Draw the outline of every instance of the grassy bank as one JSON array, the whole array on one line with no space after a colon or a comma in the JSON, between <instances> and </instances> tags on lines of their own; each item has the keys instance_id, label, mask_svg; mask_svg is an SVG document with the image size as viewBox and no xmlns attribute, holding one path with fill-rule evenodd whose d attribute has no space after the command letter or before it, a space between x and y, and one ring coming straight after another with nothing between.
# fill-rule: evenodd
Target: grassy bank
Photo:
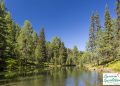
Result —
<instances>
[{"instance_id":1,"label":"grassy bank","mask_svg":"<svg viewBox=\"0 0 120 86\"><path fill-rule=\"evenodd\" d=\"M110 62L107 66L106 64L106 68L107 68L111 69L115 71L119 71L120 73L120 61L116 61L111 63Z\"/></svg>"},{"instance_id":2,"label":"grassy bank","mask_svg":"<svg viewBox=\"0 0 120 86\"><path fill-rule=\"evenodd\" d=\"M96 66L92 64L89 64L85 65L86 68L90 70L96 70L102 72L120 72L120 61L115 61L111 62L105 65L102 65Z\"/></svg>"}]
</instances>

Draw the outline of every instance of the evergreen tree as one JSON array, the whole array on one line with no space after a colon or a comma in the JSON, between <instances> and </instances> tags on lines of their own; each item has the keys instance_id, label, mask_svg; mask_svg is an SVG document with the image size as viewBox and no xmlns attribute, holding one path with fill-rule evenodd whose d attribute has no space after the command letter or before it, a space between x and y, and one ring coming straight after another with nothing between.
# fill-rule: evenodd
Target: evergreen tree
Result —
<instances>
[{"instance_id":1,"label":"evergreen tree","mask_svg":"<svg viewBox=\"0 0 120 86\"><path fill-rule=\"evenodd\" d=\"M116 0L117 4L116 8L117 16L117 29L120 30L120 0Z\"/></svg>"},{"instance_id":2,"label":"evergreen tree","mask_svg":"<svg viewBox=\"0 0 120 86\"><path fill-rule=\"evenodd\" d=\"M41 51L40 53L41 49L40 51L41 48L39 39L38 38L35 50L35 59L37 60L37 64L40 64L42 62L41 57Z\"/></svg>"},{"instance_id":3,"label":"evergreen tree","mask_svg":"<svg viewBox=\"0 0 120 86\"><path fill-rule=\"evenodd\" d=\"M46 52L47 54L46 47L46 43L44 31L44 28L42 28L40 32L40 36L38 38L36 50L36 57L37 57L39 62L46 62L47 60L47 56Z\"/></svg>"},{"instance_id":4,"label":"evergreen tree","mask_svg":"<svg viewBox=\"0 0 120 86\"><path fill-rule=\"evenodd\" d=\"M97 33L97 37L95 41L96 45L96 47L94 51L94 59L92 59L93 62L97 65L98 65L103 61L104 49L105 48L103 48L105 44L104 43L104 39L103 38L104 34L102 30L100 29Z\"/></svg>"},{"instance_id":5,"label":"evergreen tree","mask_svg":"<svg viewBox=\"0 0 120 86\"><path fill-rule=\"evenodd\" d=\"M14 47L15 51L14 49L16 59L20 58L19 57L19 55L17 47L17 42L20 31L21 30L19 25L17 24L15 24L15 31L13 32L15 32L14 36L15 40L14 38L15 42L15 49Z\"/></svg>"},{"instance_id":6,"label":"evergreen tree","mask_svg":"<svg viewBox=\"0 0 120 86\"><path fill-rule=\"evenodd\" d=\"M94 58L95 56L94 60L95 64L96 62L98 66L100 64L105 64L112 60L113 58L113 48L114 50L113 41L113 37L114 39L112 25L110 14L108 8L108 6L106 6L105 13L105 26L104 24L105 28L103 32L101 29L96 33L98 33L97 36L95 43L96 41L96 48L94 54Z\"/></svg>"},{"instance_id":7,"label":"evergreen tree","mask_svg":"<svg viewBox=\"0 0 120 86\"><path fill-rule=\"evenodd\" d=\"M47 55L48 60L47 58L47 62L51 62L53 57L53 52L52 47L52 43L48 41L47 43L46 41L46 45Z\"/></svg>"},{"instance_id":8,"label":"evergreen tree","mask_svg":"<svg viewBox=\"0 0 120 86\"><path fill-rule=\"evenodd\" d=\"M5 17L7 29L7 33L6 40L7 44L6 49L7 53L7 57L14 58L15 58L15 42L16 42L15 38L16 32L15 31L16 27L15 29L15 23L13 21L9 12L7 12Z\"/></svg>"},{"instance_id":9,"label":"evergreen tree","mask_svg":"<svg viewBox=\"0 0 120 86\"><path fill-rule=\"evenodd\" d=\"M7 46L6 40L7 30L6 32L7 28L5 18L6 11L3 1L0 1L0 60L1 66L0 64L0 69L3 69L5 65L6 53L5 54L6 50L6 46Z\"/></svg>"},{"instance_id":10,"label":"evergreen tree","mask_svg":"<svg viewBox=\"0 0 120 86\"><path fill-rule=\"evenodd\" d=\"M24 25L22 29L20 31L19 35L17 39L17 50L19 53L19 57L21 58L19 58L21 63L19 64L26 66L29 60L30 61L32 58L32 34L33 32L32 27L29 21L27 19L24 23Z\"/></svg>"},{"instance_id":11,"label":"evergreen tree","mask_svg":"<svg viewBox=\"0 0 120 86\"><path fill-rule=\"evenodd\" d=\"M117 24L117 19L112 19L112 28L113 32L112 30L113 37L113 41L112 39L113 43L113 47L114 49L113 56L115 60L119 55L119 46L118 48L119 44L117 36L118 37L117 31L118 33Z\"/></svg>"},{"instance_id":12,"label":"evergreen tree","mask_svg":"<svg viewBox=\"0 0 120 86\"><path fill-rule=\"evenodd\" d=\"M16 63L17 65L16 58L16 54L18 53L15 52L16 40L16 35L18 34L19 28L17 28L17 25L16 25L11 17L10 12L6 12L5 18L7 30L5 31L7 31L6 40L6 53L7 57L6 62L8 70L9 69L11 69L15 68Z\"/></svg>"},{"instance_id":13,"label":"evergreen tree","mask_svg":"<svg viewBox=\"0 0 120 86\"><path fill-rule=\"evenodd\" d=\"M91 17L90 27L89 32L89 39L87 47L87 49L89 52L91 56L90 57L91 60L89 61L92 62L95 57L94 55L94 51L96 47L96 42L95 44L96 39L96 35L98 34L96 34L98 27L96 25L96 20L98 23L98 18L97 20L98 14L97 16L94 12Z\"/></svg>"},{"instance_id":14,"label":"evergreen tree","mask_svg":"<svg viewBox=\"0 0 120 86\"><path fill-rule=\"evenodd\" d=\"M17 24L15 24L15 35L14 33L15 40L17 43L17 39L19 35L21 28L20 30L21 27Z\"/></svg>"},{"instance_id":15,"label":"evergreen tree","mask_svg":"<svg viewBox=\"0 0 120 86\"><path fill-rule=\"evenodd\" d=\"M105 54L104 55L106 59L111 58L113 58L112 54L113 56L113 32L111 19L110 14L108 8L108 6L106 6L105 15L105 26L104 39L103 37L105 44L105 48L104 46L105 52L104 50Z\"/></svg>"},{"instance_id":16,"label":"evergreen tree","mask_svg":"<svg viewBox=\"0 0 120 86\"><path fill-rule=\"evenodd\" d=\"M116 0L117 4L116 8L117 18L117 29L116 27L117 31L116 34L117 32L116 39L116 44L115 48L117 52L117 54L116 58L120 58L120 0Z\"/></svg>"},{"instance_id":17,"label":"evergreen tree","mask_svg":"<svg viewBox=\"0 0 120 86\"><path fill-rule=\"evenodd\" d=\"M40 50L42 62L43 60L44 62L47 61L46 48L46 43L44 31L44 28L41 29L41 30L39 39L41 48Z\"/></svg>"},{"instance_id":18,"label":"evergreen tree","mask_svg":"<svg viewBox=\"0 0 120 86\"><path fill-rule=\"evenodd\" d=\"M79 53L77 46L74 46L73 51L73 58L74 64L78 64L78 61L77 63L78 59Z\"/></svg>"},{"instance_id":19,"label":"evergreen tree","mask_svg":"<svg viewBox=\"0 0 120 86\"><path fill-rule=\"evenodd\" d=\"M67 57L67 52L63 42L62 41L59 51L59 64L63 65L64 64L66 63Z\"/></svg>"},{"instance_id":20,"label":"evergreen tree","mask_svg":"<svg viewBox=\"0 0 120 86\"><path fill-rule=\"evenodd\" d=\"M100 50L99 52L100 48L100 44L98 43L101 43L103 41L101 37L102 37L102 32L100 22L100 18L97 12L95 14L95 24L96 30L95 35L96 33L95 39L96 37L95 42L95 47L93 55L94 55L94 58L91 58L95 60L92 60L93 62L99 64L99 54Z\"/></svg>"},{"instance_id":21,"label":"evergreen tree","mask_svg":"<svg viewBox=\"0 0 120 86\"><path fill-rule=\"evenodd\" d=\"M100 19L98 12L95 12L94 17L95 21L94 19L95 23L95 30L96 32L95 31L96 37L97 39L98 32L101 30Z\"/></svg>"},{"instance_id":22,"label":"evergreen tree","mask_svg":"<svg viewBox=\"0 0 120 86\"><path fill-rule=\"evenodd\" d=\"M98 33L101 29L100 23L100 19L98 13L96 12L92 14L91 18L91 22L89 23L91 23L89 33L89 38L88 47L88 51L93 52L96 47L96 45L95 41L97 37Z\"/></svg>"},{"instance_id":23,"label":"evergreen tree","mask_svg":"<svg viewBox=\"0 0 120 86\"><path fill-rule=\"evenodd\" d=\"M94 13L91 17L91 23L89 32L89 36L88 49L87 50L91 52L93 52L93 51L95 47L95 22Z\"/></svg>"},{"instance_id":24,"label":"evergreen tree","mask_svg":"<svg viewBox=\"0 0 120 86\"><path fill-rule=\"evenodd\" d=\"M35 57L35 50L37 46L37 41L38 37L36 32L34 31L33 30L32 36L33 40L32 38L32 61L36 61L37 59Z\"/></svg>"},{"instance_id":25,"label":"evergreen tree","mask_svg":"<svg viewBox=\"0 0 120 86\"><path fill-rule=\"evenodd\" d=\"M54 37L52 41L52 46L53 54L53 58L51 60L55 65L59 64L59 50L61 45L61 41L60 38L56 37Z\"/></svg>"},{"instance_id":26,"label":"evergreen tree","mask_svg":"<svg viewBox=\"0 0 120 86\"><path fill-rule=\"evenodd\" d=\"M69 65L73 65L74 64L73 55L73 51L71 49L67 49L67 59L66 64Z\"/></svg>"}]
</instances>

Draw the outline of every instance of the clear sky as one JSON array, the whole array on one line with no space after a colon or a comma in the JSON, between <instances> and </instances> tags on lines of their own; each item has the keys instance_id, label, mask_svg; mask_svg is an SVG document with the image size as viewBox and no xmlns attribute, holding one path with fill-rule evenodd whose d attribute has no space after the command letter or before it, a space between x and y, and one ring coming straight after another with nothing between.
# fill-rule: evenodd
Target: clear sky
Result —
<instances>
[{"instance_id":1,"label":"clear sky","mask_svg":"<svg viewBox=\"0 0 120 86\"><path fill-rule=\"evenodd\" d=\"M88 39L89 30L89 26L90 18L92 12L97 10L101 18L101 23L103 26L104 20L104 11L106 3L108 4L109 8L112 18L115 18L116 14L115 13L115 0L5 0L5 3L7 8L11 13L12 17L16 23L18 23L21 27L23 24L24 20L28 20L31 22L34 29L39 34L41 26L42 27L46 28L45 29L46 40L50 41L54 36L59 36L64 43L65 43L66 47L71 48L75 45L77 45L80 51L81 50L85 50L86 43Z\"/></svg>"}]
</instances>

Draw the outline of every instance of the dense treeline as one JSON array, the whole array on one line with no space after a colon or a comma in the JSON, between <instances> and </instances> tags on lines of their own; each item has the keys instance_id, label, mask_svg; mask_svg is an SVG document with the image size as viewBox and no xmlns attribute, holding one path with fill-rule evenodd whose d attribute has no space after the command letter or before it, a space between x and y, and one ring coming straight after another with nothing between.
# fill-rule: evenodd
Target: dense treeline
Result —
<instances>
[{"instance_id":1,"label":"dense treeline","mask_svg":"<svg viewBox=\"0 0 120 86\"><path fill-rule=\"evenodd\" d=\"M112 19L110 15L109 9L107 5L106 6L104 16L104 26L101 26L100 24L100 20L99 16L97 12L93 13L91 17L90 27L89 36L89 41L87 45L87 52L83 54L84 59L86 62L87 63L93 63L95 65L105 65L111 62L111 61L120 60L120 0L116 0L117 4L116 5L116 9L117 17L116 19Z\"/></svg>"},{"instance_id":2,"label":"dense treeline","mask_svg":"<svg viewBox=\"0 0 120 86\"><path fill-rule=\"evenodd\" d=\"M25 21L23 26L21 27L15 23L13 19L11 17L10 13L5 7L4 1L0 0L0 70L9 69L16 69L32 67L40 67L46 65L52 64L53 65L75 65L80 63L80 61L78 60L81 56L81 51L80 53L78 49L75 45L74 49L70 49L66 48L64 44L59 37L54 37L51 42L46 41L45 36L44 28L41 28L40 33L40 35L39 35L34 31L32 26L30 22L27 20Z\"/></svg>"},{"instance_id":3,"label":"dense treeline","mask_svg":"<svg viewBox=\"0 0 120 86\"><path fill-rule=\"evenodd\" d=\"M98 12L94 12L91 17L89 33L89 40L87 44L87 50L84 52L80 52L76 46L75 45L73 49L66 48L64 44L59 37L53 37L52 41L46 41L45 36L44 28L41 28L40 31L39 35L35 32L30 21L26 20L25 21L23 26L21 27L17 24L14 21L11 17L10 13L5 7L5 3L1 0L0 1L0 70L11 69L9 70L15 69L32 68L44 66L55 65L82 65L88 63L96 65L105 65L113 61L120 60L120 0L116 0L117 4L116 5L116 10L117 18L115 19L111 18L108 6L106 5L105 9L104 18L104 26L101 26L100 22L100 18Z\"/></svg>"}]
</instances>

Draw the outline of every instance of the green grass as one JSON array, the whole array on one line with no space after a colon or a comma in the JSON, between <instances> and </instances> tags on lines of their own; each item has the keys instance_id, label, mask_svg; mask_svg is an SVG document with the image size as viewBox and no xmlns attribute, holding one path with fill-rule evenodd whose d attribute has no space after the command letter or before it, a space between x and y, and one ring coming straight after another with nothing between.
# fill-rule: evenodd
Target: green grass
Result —
<instances>
[{"instance_id":1,"label":"green grass","mask_svg":"<svg viewBox=\"0 0 120 86\"><path fill-rule=\"evenodd\" d=\"M109 68L116 71L120 71L120 61L116 61L107 65L107 68Z\"/></svg>"}]
</instances>

